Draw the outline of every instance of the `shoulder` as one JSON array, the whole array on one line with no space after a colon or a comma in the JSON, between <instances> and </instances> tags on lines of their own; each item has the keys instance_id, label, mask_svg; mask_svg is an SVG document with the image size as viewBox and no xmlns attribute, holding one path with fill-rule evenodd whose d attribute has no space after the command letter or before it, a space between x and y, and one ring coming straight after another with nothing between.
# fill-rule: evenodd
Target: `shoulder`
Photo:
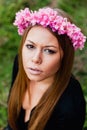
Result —
<instances>
[{"instance_id":1,"label":"shoulder","mask_svg":"<svg viewBox=\"0 0 87 130\"><path fill-rule=\"evenodd\" d=\"M70 80L67 87L61 96L59 101L58 104L59 107L59 104L62 108L63 106L62 105L65 105L65 107L68 106L67 109L69 108L70 109L69 112L71 110L73 112L78 112L81 110L79 109L84 109L85 107L85 100L83 92L82 87L78 80L73 76L71 76Z\"/></svg>"},{"instance_id":2,"label":"shoulder","mask_svg":"<svg viewBox=\"0 0 87 130\"><path fill-rule=\"evenodd\" d=\"M64 91L65 94L66 92L70 92L72 95L74 95L80 98L80 97L83 97L83 90L82 90L82 87L79 81L74 76L71 76L69 83L68 83L68 85L65 91ZM79 97L79 96L81 96Z\"/></svg>"},{"instance_id":3,"label":"shoulder","mask_svg":"<svg viewBox=\"0 0 87 130\"><path fill-rule=\"evenodd\" d=\"M74 99L74 97L77 97L77 98L84 98L84 95L83 95L83 90L82 90L82 87L79 81L74 76L71 76L70 80L70 79L66 89L65 89L64 93L62 94L62 96L65 96L66 95L66 96L73 96L73 99ZM67 94L69 94L67 95ZM69 95L70 94L70 95Z\"/></svg>"},{"instance_id":4,"label":"shoulder","mask_svg":"<svg viewBox=\"0 0 87 130\"><path fill-rule=\"evenodd\" d=\"M54 109L53 116L55 116L56 120L57 120L63 125L67 127L64 127L68 129L69 125L72 126L73 124L73 128L76 128L76 125L78 129L79 128L81 127L81 129L83 125L85 120L86 105L85 100L83 93L82 88L78 80L75 79L75 77L71 77L68 85L66 89L62 95L61 96ZM61 125L60 127L62 127Z\"/></svg>"},{"instance_id":5,"label":"shoulder","mask_svg":"<svg viewBox=\"0 0 87 130\"><path fill-rule=\"evenodd\" d=\"M63 95L67 95L67 96L71 97L71 100L75 103L74 106L75 104L78 108L78 105L85 105L85 100L82 87L79 81L73 76L71 76L69 83L65 91L64 91ZM69 94L70 94L70 95L69 96Z\"/></svg>"}]
</instances>

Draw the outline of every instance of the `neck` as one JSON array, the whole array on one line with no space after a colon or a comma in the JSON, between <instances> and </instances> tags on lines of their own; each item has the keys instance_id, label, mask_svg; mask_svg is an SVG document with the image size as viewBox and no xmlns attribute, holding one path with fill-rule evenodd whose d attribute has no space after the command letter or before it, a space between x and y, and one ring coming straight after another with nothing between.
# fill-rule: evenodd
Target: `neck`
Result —
<instances>
[{"instance_id":1,"label":"neck","mask_svg":"<svg viewBox=\"0 0 87 130\"><path fill-rule=\"evenodd\" d=\"M54 80L53 78L49 78L47 79L46 79L42 81L30 81L30 85L29 85L30 87L30 91L34 89L34 91L39 91L44 92L50 87Z\"/></svg>"},{"instance_id":2,"label":"neck","mask_svg":"<svg viewBox=\"0 0 87 130\"><path fill-rule=\"evenodd\" d=\"M38 81L40 82L36 81L30 81L29 86L29 90L28 92L28 88L25 94L25 96L23 102L23 108L26 109L30 109L30 110L37 105L43 95L46 91L51 85L53 82L53 78L51 79L47 79L43 81Z\"/></svg>"}]
</instances>

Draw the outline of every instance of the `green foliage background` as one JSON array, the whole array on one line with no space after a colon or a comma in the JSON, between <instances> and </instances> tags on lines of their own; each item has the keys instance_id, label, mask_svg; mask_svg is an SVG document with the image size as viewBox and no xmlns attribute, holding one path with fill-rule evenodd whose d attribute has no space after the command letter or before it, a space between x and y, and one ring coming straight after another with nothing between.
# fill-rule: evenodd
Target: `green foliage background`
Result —
<instances>
[{"instance_id":1,"label":"green foliage background","mask_svg":"<svg viewBox=\"0 0 87 130\"><path fill-rule=\"evenodd\" d=\"M11 81L12 69L14 58L18 50L18 45L19 47L21 37L19 36L18 36L16 28L13 26L14 16L15 18L15 13L22 8L27 7L34 10L34 9L38 9L40 7L46 6L57 7L61 8L69 14L75 23L76 24L81 28L86 36L87 36L87 28L86 30L87 24L87 16L86 12L87 12L86 6L87 4L87 0L46 0L5 0L0 0L0 130L7 125L7 101L10 87ZM83 91L86 101L86 105L87 103L87 87L86 89L87 83L87 59L86 61L87 53L87 43L86 41L85 47L82 51L78 51L76 52L76 56L73 68L73 72L74 74L80 82L82 86ZM84 129L87 130L87 115L86 113L86 118L84 126ZM87 112L87 108L86 106L86 110Z\"/></svg>"}]
</instances>

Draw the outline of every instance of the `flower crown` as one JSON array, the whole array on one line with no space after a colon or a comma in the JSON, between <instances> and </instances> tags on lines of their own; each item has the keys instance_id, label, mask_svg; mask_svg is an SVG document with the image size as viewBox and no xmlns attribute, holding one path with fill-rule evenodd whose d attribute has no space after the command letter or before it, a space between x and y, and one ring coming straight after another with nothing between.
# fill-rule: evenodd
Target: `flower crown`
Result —
<instances>
[{"instance_id":1,"label":"flower crown","mask_svg":"<svg viewBox=\"0 0 87 130\"><path fill-rule=\"evenodd\" d=\"M31 25L32 26L37 25L35 24L40 25L44 26L42 27L47 27L49 26L52 30L53 32L57 32L59 36L60 35L65 34L71 39L73 46L76 51L76 49L80 49L80 50L84 48L84 44L86 40L86 36L82 35L84 34L82 33L80 28L79 28L75 25L71 23L66 19L68 18L63 18L62 16L58 16L57 11L54 10L50 8L44 8L40 9L37 11L31 11L27 8L23 9L25 10L20 10L20 11L16 13L16 17L14 23L13 23L18 29L18 33L19 35L23 35L24 31L27 27Z\"/></svg>"}]
</instances>

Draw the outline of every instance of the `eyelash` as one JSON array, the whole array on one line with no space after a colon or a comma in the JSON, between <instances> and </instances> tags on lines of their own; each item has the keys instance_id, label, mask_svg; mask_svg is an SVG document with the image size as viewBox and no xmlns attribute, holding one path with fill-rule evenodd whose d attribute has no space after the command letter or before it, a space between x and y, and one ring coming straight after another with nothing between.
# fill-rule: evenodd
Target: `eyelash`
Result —
<instances>
[{"instance_id":1,"label":"eyelash","mask_svg":"<svg viewBox=\"0 0 87 130\"><path fill-rule=\"evenodd\" d=\"M52 54L56 53L56 51L49 49L45 49L42 51L48 54ZM31 45L32 44L27 44L26 47L30 50L35 49L35 46Z\"/></svg>"},{"instance_id":2,"label":"eyelash","mask_svg":"<svg viewBox=\"0 0 87 130\"><path fill-rule=\"evenodd\" d=\"M50 49L44 49L44 51L48 54L52 54L56 53L56 52Z\"/></svg>"},{"instance_id":3,"label":"eyelash","mask_svg":"<svg viewBox=\"0 0 87 130\"><path fill-rule=\"evenodd\" d=\"M33 49L35 47L33 45L29 44L28 44L25 46L29 49Z\"/></svg>"}]
</instances>

